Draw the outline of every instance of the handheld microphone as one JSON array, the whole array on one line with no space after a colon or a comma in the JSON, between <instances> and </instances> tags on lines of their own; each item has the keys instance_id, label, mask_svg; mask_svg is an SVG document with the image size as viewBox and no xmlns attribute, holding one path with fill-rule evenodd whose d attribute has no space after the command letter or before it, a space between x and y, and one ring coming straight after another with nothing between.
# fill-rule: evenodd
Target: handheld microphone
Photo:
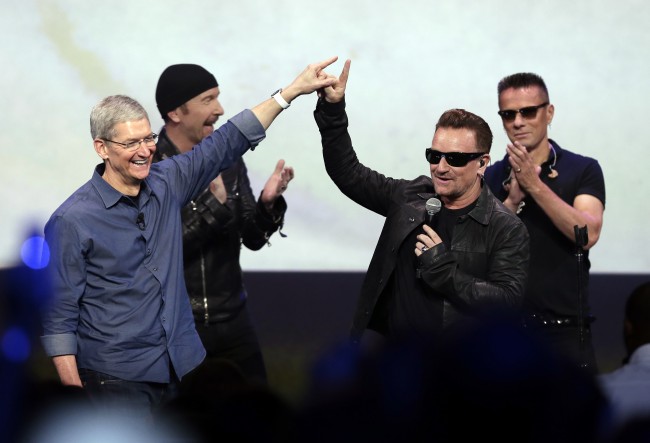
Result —
<instances>
[{"instance_id":1,"label":"handheld microphone","mask_svg":"<svg viewBox=\"0 0 650 443\"><path fill-rule=\"evenodd\" d=\"M137 217L136 222L140 230L145 230L146 225L145 224L144 213L140 212Z\"/></svg>"},{"instance_id":2,"label":"handheld microphone","mask_svg":"<svg viewBox=\"0 0 650 443\"><path fill-rule=\"evenodd\" d=\"M432 226L433 221L436 214L440 211L442 206L441 201L437 198L434 197L427 200L425 205L426 215L426 225Z\"/></svg>"}]
</instances>

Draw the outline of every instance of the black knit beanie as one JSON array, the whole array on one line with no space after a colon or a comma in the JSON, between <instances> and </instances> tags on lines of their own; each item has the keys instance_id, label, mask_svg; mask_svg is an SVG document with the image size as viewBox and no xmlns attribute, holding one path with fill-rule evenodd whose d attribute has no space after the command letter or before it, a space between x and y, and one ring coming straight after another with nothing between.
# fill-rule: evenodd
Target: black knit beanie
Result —
<instances>
[{"instance_id":1,"label":"black knit beanie","mask_svg":"<svg viewBox=\"0 0 650 443\"><path fill-rule=\"evenodd\" d=\"M217 80L213 75L201 66L194 64L176 64L168 67L164 70L159 79L157 84L155 97L158 109L163 119L165 119L167 113L207 90L218 86Z\"/></svg>"}]
</instances>

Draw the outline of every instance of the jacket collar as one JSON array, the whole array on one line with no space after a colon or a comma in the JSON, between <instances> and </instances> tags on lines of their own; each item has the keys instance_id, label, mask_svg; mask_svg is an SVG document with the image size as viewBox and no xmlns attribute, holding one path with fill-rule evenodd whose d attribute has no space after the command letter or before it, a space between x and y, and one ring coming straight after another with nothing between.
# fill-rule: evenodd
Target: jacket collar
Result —
<instances>
[{"instance_id":1,"label":"jacket collar","mask_svg":"<svg viewBox=\"0 0 650 443\"><path fill-rule=\"evenodd\" d=\"M483 178L481 178L481 187L482 189L477 202L474 208L467 214L479 223L484 225L488 225L489 221L490 209L489 200L490 202L489 196L491 193Z\"/></svg>"},{"instance_id":2,"label":"jacket collar","mask_svg":"<svg viewBox=\"0 0 650 443\"><path fill-rule=\"evenodd\" d=\"M154 155L154 161L159 161L171 157L175 155L180 154L180 151L167 135L164 125L160 130L159 139L156 145L156 152Z\"/></svg>"}]
</instances>

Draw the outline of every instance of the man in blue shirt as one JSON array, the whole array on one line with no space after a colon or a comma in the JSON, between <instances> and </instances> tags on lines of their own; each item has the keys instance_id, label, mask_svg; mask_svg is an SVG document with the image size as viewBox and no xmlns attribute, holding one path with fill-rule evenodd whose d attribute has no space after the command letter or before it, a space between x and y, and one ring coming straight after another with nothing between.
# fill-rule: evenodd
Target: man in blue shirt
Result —
<instances>
[{"instance_id":1,"label":"man in blue shirt","mask_svg":"<svg viewBox=\"0 0 650 443\"><path fill-rule=\"evenodd\" d=\"M244 110L199 143L189 152L152 165L157 136L152 132L146 110L133 99L120 95L107 97L93 108L90 118L94 149L104 162L96 167L92 179L76 191L53 213L45 228L45 236L51 250L51 264L55 300L44 316L42 342L47 355L51 356L62 384L86 387L89 396L105 405L117 406L133 415L145 415L174 395L178 381L203 360L205 351L196 331L183 276L181 208L202 192L217 175L264 139L266 130L277 116L295 98L332 84L336 80L322 71L338 58L333 58L309 65L290 85L250 110Z\"/></svg>"}]
</instances>

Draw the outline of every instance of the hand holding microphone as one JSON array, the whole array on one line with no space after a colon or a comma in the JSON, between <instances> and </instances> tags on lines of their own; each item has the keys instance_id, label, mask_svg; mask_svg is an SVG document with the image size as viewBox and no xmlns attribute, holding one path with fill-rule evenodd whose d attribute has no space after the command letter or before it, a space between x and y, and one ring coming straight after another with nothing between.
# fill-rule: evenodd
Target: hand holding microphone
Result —
<instances>
[{"instance_id":1,"label":"hand holding microphone","mask_svg":"<svg viewBox=\"0 0 650 443\"><path fill-rule=\"evenodd\" d=\"M437 213L441 210L442 205L440 200L436 198L430 198L425 205L426 214L425 215L425 224L423 225L424 233L417 236L418 241L416 242L415 253L417 257L418 257L432 247L443 242L439 235L435 232L431 226Z\"/></svg>"},{"instance_id":2,"label":"hand holding microphone","mask_svg":"<svg viewBox=\"0 0 650 443\"><path fill-rule=\"evenodd\" d=\"M432 226L435 215L440 211L442 206L441 201L437 198L433 197L428 199L425 205L426 214L425 219L425 223L430 226Z\"/></svg>"}]
</instances>

